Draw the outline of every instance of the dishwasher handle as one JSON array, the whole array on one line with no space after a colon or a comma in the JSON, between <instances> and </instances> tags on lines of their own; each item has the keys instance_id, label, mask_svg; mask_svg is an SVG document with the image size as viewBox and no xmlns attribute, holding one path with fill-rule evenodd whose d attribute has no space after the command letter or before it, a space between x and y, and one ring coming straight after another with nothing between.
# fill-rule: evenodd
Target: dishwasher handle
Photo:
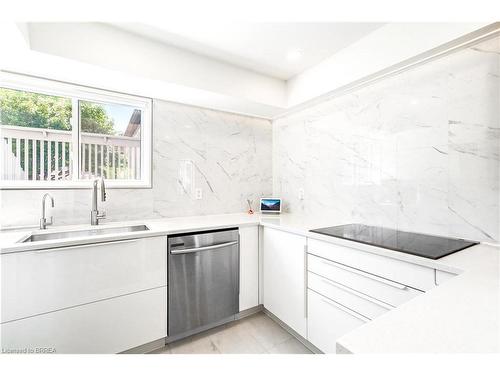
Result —
<instances>
[{"instance_id":1,"label":"dishwasher handle","mask_svg":"<svg viewBox=\"0 0 500 375\"><path fill-rule=\"evenodd\" d=\"M234 245L238 243L238 241L231 241L229 242L228 242L212 245L201 247L191 248L179 250L172 250L169 252L173 255L183 254L211 250L220 248Z\"/></svg>"}]
</instances>

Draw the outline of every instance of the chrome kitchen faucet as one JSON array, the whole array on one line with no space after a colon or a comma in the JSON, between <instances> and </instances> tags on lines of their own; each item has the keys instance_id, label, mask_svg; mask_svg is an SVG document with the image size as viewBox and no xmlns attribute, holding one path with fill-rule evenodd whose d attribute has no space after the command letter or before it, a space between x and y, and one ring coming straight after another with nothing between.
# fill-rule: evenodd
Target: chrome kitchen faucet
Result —
<instances>
[{"instance_id":1,"label":"chrome kitchen faucet","mask_svg":"<svg viewBox=\"0 0 500 375\"><path fill-rule=\"evenodd\" d=\"M45 216L45 202L47 197L50 197L51 201L51 207L54 207L54 200L52 196L48 193L45 193L42 199L42 211L41 215L39 228L42 229L46 229L47 225L52 225L53 223L53 216L50 217L50 222L47 222L47 220Z\"/></svg>"},{"instance_id":2,"label":"chrome kitchen faucet","mask_svg":"<svg viewBox=\"0 0 500 375\"><path fill-rule=\"evenodd\" d=\"M99 181L101 182L100 187L101 197L101 201L104 202L106 201L106 192L104 178L100 177L93 181L92 203L91 220L91 225L99 225L99 219L103 219L107 217L105 211L100 212L98 209L97 196L97 186Z\"/></svg>"}]
</instances>

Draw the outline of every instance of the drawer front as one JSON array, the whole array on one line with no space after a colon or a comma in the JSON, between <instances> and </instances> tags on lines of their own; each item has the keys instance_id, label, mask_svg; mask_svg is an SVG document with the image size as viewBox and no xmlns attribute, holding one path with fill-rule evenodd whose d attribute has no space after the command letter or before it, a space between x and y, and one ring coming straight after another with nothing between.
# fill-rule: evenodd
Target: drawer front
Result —
<instances>
[{"instance_id":1,"label":"drawer front","mask_svg":"<svg viewBox=\"0 0 500 375\"><path fill-rule=\"evenodd\" d=\"M434 287L434 269L378 255L351 248L313 239L308 239L308 252L315 255L382 277L420 290L425 291Z\"/></svg>"},{"instance_id":2,"label":"drawer front","mask_svg":"<svg viewBox=\"0 0 500 375\"><path fill-rule=\"evenodd\" d=\"M166 237L155 237L153 238L139 239L53 249L6 254L1 255L2 285L2 322L14 320L108 298L166 285Z\"/></svg>"},{"instance_id":3,"label":"drawer front","mask_svg":"<svg viewBox=\"0 0 500 375\"><path fill-rule=\"evenodd\" d=\"M309 254L308 257L308 270L331 280L393 306L397 306L423 293L422 292L408 287L402 284L393 282L362 271Z\"/></svg>"},{"instance_id":4,"label":"drawer front","mask_svg":"<svg viewBox=\"0 0 500 375\"><path fill-rule=\"evenodd\" d=\"M336 341L342 336L362 325L367 321L367 319L324 297L314 291L308 290L308 335L307 339L314 345L322 351L326 353L335 353L336 349Z\"/></svg>"},{"instance_id":5,"label":"drawer front","mask_svg":"<svg viewBox=\"0 0 500 375\"><path fill-rule=\"evenodd\" d=\"M343 286L325 278L310 272L308 274L308 288L354 311L372 320L390 310L392 306L363 295L349 288Z\"/></svg>"},{"instance_id":6,"label":"drawer front","mask_svg":"<svg viewBox=\"0 0 500 375\"><path fill-rule=\"evenodd\" d=\"M79 354L94 353L118 353L161 338L166 337L166 286L154 289L49 313L1 324L1 344L4 352L15 350L45 348L58 353L75 353Z\"/></svg>"}]
</instances>

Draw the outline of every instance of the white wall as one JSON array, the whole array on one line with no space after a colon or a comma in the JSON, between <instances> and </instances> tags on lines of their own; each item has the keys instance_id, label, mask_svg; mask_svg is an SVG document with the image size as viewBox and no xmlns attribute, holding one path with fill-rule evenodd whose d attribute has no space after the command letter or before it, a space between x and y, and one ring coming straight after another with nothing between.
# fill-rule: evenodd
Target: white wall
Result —
<instances>
[{"instance_id":1,"label":"white wall","mask_svg":"<svg viewBox=\"0 0 500 375\"><path fill-rule=\"evenodd\" d=\"M325 60L319 64L288 80L287 85L287 107L291 107L331 91L429 50L487 25L486 23L391 23L383 26Z\"/></svg>"}]
</instances>

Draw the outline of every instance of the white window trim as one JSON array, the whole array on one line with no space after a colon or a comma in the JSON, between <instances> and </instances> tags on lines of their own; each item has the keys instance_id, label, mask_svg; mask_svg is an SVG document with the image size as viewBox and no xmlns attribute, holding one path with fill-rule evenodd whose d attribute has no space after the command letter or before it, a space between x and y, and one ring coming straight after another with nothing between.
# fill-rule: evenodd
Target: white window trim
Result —
<instances>
[{"instance_id":1,"label":"white window trim","mask_svg":"<svg viewBox=\"0 0 500 375\"><path fill-rule=\"evenodd\" d=\"M73 84L57 81L11 73L0 72L0 86L11 89L28 91L50 95L63 96L73 100L71 124L72 128L77 130L73 132L73 145L80 135L78 106L74 104L79 100L85 100L96 102L120 104L134 106L141 109L142 116L141 141L141 180L106 179L106 188L120 188L124 189L135 188L152 188L152 133L153 129L152 116L152 99ZM0 180L0 190L21 189L31 190L44 189L89 189L92 185L92 180L79 179L79 169L81 154L80 147L73 147L72 169L74 180L44 181Z\"/></svg>"}]
</instances>

